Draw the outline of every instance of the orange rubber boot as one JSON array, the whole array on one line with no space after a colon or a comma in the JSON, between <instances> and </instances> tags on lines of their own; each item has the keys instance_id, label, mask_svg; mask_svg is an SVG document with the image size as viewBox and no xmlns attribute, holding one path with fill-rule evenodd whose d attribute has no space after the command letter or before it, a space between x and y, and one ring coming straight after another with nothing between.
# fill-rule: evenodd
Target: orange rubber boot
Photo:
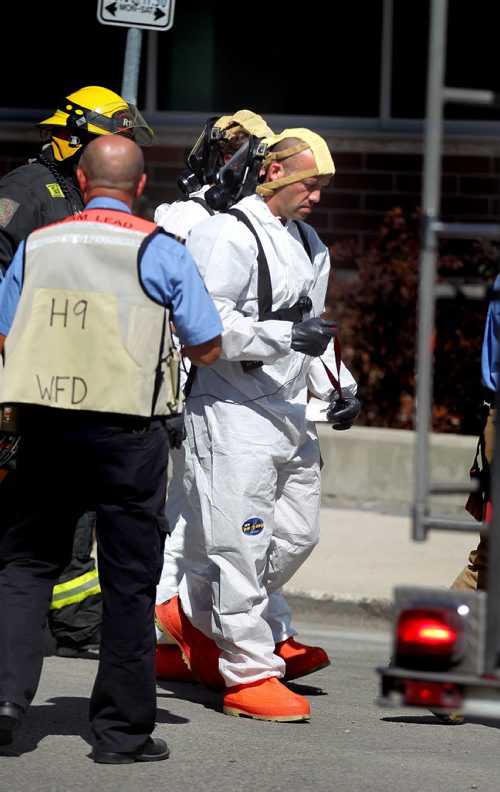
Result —
<instances>
[{"instance_id":1,"label":"orange rubber boot","mask_svg":"<svg viewBox=\"0 0 500 792\"><path fill-rule=\"evenodd\" d=\"M292 692L275 677L270 677L247 684L243 684L228 688L224 696L223 711L226 715L243 716L255 719L282 722L305 721L310 719L310 707L308 701L303 697Z\"/></svg>"},{"instance_id":2,"label":"orange rubber boot","mask_svg":"<svg viewBox=\"0 0 500 792\"><path fill-rule=\"evenodd\" d=\"M310 674L329 665L331 662L326 652L320 647L310 646L297 642L292 636L284 641L278 643L275 647L275 654L282 658L286 664L286 671L283 680L288 681Z\"/></svg>"},{"instance_id":3,"label":"orange rubber boot","mask_svg":"<svg viewBox=\"0 0 500 792\"><path fill-rule=\"evenodd\" d=\"M156 651L156 677L164 680L180 682L197 682L197 680L186 664L183 659L181 650L177 644L158 644Z\"/></svg>"},{"instance_id":4,"label":"orange rubber boot","mask_svg":"<svg viewBox=\"0 0 500 792\"><path fill-rule=\"evenodd\" d=\"M175 596L155 607L155 624L168 640L174 640L181 650L184 661L193 674L208 688L214 691L220 691L225 689L225 682L219 671L218 664L220 651L216 643L193 625L182 609L179 596Z\"/></svg>"}]
</instances>

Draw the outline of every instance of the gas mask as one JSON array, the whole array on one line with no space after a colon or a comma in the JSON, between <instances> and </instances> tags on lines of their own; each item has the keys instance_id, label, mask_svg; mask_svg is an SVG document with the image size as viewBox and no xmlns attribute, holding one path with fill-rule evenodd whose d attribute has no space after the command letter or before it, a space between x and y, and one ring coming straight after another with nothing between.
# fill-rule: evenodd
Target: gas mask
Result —
<instances>
[{"instance_id":1,"label":"gas mask","mask_svg":"<svg viewBox=\"0 0 500 792\"><path fill-rule=\"evenodd\" d=\"M224 136L224 130L215 125L219 117L211 117L207 121L205 126L188 156L186 162L188 170L184 171L177 180L177 184L182 193L187 197L193 192L214 181L217 164L217 152L215 143Z\"/></svg>"},{"instance_id":2,"label":"gas mask","mask_svg":"<svg viewBox=\"0 0 500 792\"><path fill-rule=\"evenodd\" d=\"M248 139L218 172L215 178L215 184L205 194L205 199L210 207L217 211L227 210L231 206L242 198L254 193L258 183L263 161L267 148L264 138L260 138L250 135Z\"/></svg>"}]
</instances>

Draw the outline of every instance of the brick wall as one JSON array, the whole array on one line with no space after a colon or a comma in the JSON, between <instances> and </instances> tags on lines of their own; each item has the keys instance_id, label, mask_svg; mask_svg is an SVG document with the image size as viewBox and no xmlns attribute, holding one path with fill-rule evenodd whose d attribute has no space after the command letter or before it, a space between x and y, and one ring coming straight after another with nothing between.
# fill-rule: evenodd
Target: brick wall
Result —
<instances>
[{"instance_id":1,"label":"brick wall","mask_svg":"<svg viewBox=\"0 0 500 792\"><path fill-rule=\"evenodd\" d=\"M322 201L310 220L326 244L330 245L339 239L350 237L362 244L369 244L387 211L397 205L409 211L420 205L422 181L422 141L420 136L403 135L399 137L380 133L358 135L322 131L333 154L337 171L329 188L323 191ZM461 139L454 137L445 140L442 173L442 218L449 221L498 222L500 213L500 142L492 138L473 138ZM155 145L145 150L148 178L145 200L141 203L141 212L150 216L158 203L173 201L178 195L176 179L185 166L185 159L199 131L198 127L156 127ZM38 132L27 126L1 124L0 129L0 175L5 173L38 151L40 146Z\"/></svg>"}]
</instances>

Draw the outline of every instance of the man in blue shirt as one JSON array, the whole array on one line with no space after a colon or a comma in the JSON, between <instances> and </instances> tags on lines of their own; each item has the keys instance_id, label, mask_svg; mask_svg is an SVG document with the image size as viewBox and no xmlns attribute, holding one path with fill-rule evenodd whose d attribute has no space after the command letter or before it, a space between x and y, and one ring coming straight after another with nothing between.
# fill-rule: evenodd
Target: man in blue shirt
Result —
<instances>
[{"instance_id":1,"label":"man in blue shirt","mask_svg":"<svg viewBox=\"0 0 500 792\"><path fill-rule=\"evenodd\" d=\"M102 86L85 86L62 97L53 111L36 125L44 142L41 149L25 163L7 172L0 180L0 281L9 267L19 243L35 229L66 218L82 210L84 205L76 176L76 167L86 144L96 136L115 134L130 137L141 146L150 146L155 135L136 107L111 90ZM87 512L79 517L71 560L55 586L49 617L49 630L55 641L55 653L61 656L74 657L98 650L102 615L102 600L95 560L92 555L95 513ZM0 513L4 510L3 501L15 475L16 451L19 441L15 409L5 407L0 430Z\"/></svg>"},{"instance_id":2,"label":"man in blue shirt","mask_svg":"<svg viewBox=\"0 0 500 792\"><path fill-rule=\"evenodd\" d=\"M96 138L87 145L76 172L86 206L82 213L34 232L19 247L0 289L0 345L4 365L0 380L0 404L19 404L23 427L15 480L5 514L6 524L0 544L0 645L4 648L0 674L0 743L9 744L36 692L43 664L44 631L55 582L71 555L73 534L68 528L87 507L96 511L99 576L104 600L99 668L89 703L94 762L116 764L167 759L169 751L165 741L152 738L156 713L154 606L167 522L164 516L168 457L168 422L182 413L182 397L178 382L179 351L174 348L169 328L172 320L184 354L197 366L212 365L221 353L221 322L192 257L183 245L152 223L131 214L132 201L142 193L146 181L142 151L130 138L111 135Z\"/></svg>"}]
</instances>

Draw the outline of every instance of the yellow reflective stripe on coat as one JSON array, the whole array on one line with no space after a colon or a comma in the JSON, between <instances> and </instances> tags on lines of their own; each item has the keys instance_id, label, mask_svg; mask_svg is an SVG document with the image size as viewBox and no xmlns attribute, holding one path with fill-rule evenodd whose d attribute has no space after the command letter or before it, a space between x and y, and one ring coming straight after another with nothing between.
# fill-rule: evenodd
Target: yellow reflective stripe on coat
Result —
<instances>
[{"instance_id":1,"label":"yellow reflective stripe on coat","mask_svg":"<svg viewBox=\"0 0 500 792\"><path fill-rule=\"evenodd\" d=\"M52 600L50 608L57 609L83 600L92 595L99 594L101 591L97 570L93 570L69 581L54 586Z\"/></svg>"}]
</instances>

